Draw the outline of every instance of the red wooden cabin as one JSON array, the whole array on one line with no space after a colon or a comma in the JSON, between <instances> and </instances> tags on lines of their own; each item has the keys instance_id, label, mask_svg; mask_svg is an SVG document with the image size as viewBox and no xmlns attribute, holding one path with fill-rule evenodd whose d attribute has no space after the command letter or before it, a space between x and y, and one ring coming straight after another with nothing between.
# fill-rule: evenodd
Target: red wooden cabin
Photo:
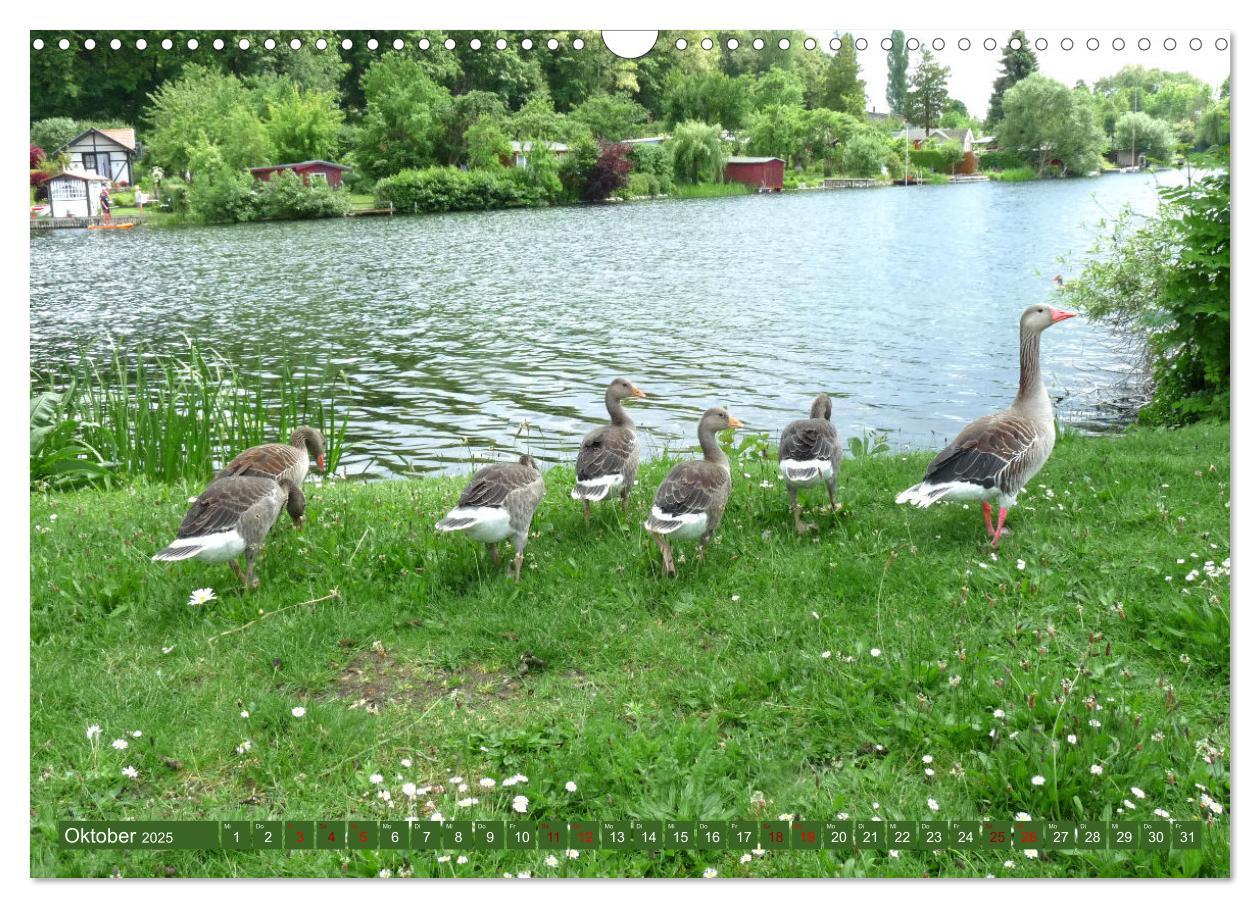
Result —
<instances>
[{"instance_id":1,"label":"red wooden cabin","mask_svg":"<svg viewBox=\"0 0 1260 908\"><path fill-rule=\"evenodd\" d=\"M250 168L250 173L258 180L269 181L272 176L287 170L299 174L305 184L310 185L312 181L326 181L328 185L335 188L341 186L343 173L352 168L322 160L312 160L303 162L272 165Z\"/></svg>"},{"instance_id":2,"label":"red wooden cabin","mask_svg":"<svg viewBox=\"0 0 1260 908\"><path fill-rule=\"evenodd\" d=\"M775 157L751 157L738 156L727 159L725 170L725 181L730 182L742 182L761 191L782 191L784 186L785 160Z\"/></svg>"}]
</instances>

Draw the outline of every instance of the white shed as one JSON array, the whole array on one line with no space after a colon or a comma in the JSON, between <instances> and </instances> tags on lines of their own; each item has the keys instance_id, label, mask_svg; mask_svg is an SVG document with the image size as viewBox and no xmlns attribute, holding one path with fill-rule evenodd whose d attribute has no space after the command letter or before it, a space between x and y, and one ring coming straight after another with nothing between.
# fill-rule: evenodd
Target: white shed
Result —
<instances>
[{"instance_id":1,"label":"white shed","mask_svg":"<svg viewBox=\"0 0 1260 908\"><path fill-rule=\"evenodd\" d=\"M113 183L133 185L133 163L136 152L135 130L131 128L103 129L90 128L56 151L70 154L71 167L100 174Z\"/></svg>"},{"instance_id":2,"label":"white shed","mask_svg":"<svg viewBox=\"0 0 1260 908\"><path fill-rule=\"evenodd\" d=\"M91 217L100 215L100 193L109 183L104 177L94 171L72 170L64 171L48 180L50 211L51 218L78 218Z\"/></svg>"}]
</instances>

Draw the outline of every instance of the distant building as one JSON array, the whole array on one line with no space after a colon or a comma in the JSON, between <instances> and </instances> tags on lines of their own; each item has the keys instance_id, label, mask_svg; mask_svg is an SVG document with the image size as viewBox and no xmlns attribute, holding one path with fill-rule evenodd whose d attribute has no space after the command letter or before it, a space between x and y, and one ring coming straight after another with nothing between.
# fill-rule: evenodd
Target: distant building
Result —
<instances>
[{"instance_id":1,"label":"distant building","mask_svg":"<svg viewBox=\"0 0 1260 908\"><path fill-rule=\"evenodd\" d=\"M109 181L103 176L95 172L73 168L64 171L49 179L46 184L48 189L50 210L49 215L53 218L86 218L100 215L100 197L102 190L108 186Z\"/></svg>"},{"instance_id":2,"label":"distant building","mask_svg":"<svg viewBox=\"0 0 1260 908\"><path fill-rule=\"evenodd\" d=\"M892 134L894 138L901 141L909 140L915 149L922 148L928 140L959 142L965 152L971 152L976 141L971 129L947 129L936 127L929 131L925 131L922 127L908 126L903 129Z\"/></svg>"},{"instance_id":3,"label":"distant building","mask_svg":"<svg viewBox=\"0 0 1260 908\"><path fill-rule=\"evenodd\" d=\"M502 160L503 166L516 167L525 167L528 163L528 157L534 146L533 142L521 142L513 140L511 144L511 157ZM546 146L548 151L555 155L560 156L567 154L569 150L567 145L557 142L547 142Z\"/></svg>"},{"instance_id":4,"label":"distant building","mask_svg":"<svg viewBox=\"0 0 1260 908\"><path fill-rule=\"evenodd\" d=\"M638 145L660 145L664 143L668 137L664 135L631 139L623 139L620 144L625 144L633 146Z\"/></svg>"},{"instance_id":5,"label":"distant building","mask_svg":"<svg viewBox=\"0 0 1260 908\"><path fill-rule=\"evenodd\" d=\"M262 166L249 169L256 180L269 181L275 175L288 170L300 175L306 185L322 182L334 188L341 186L344 173L350 171L349 167L322 160L314 160L302 162Z\"/></svg>"},{"instance_id":6,"label":"distant building","mask_svg":"<svg viewBox=\"0 0 1260 908\"><path fill-rule=\"evenodd\" d=\"M134 128L99 129L90 128L57 150L53 154L69 153L70 168L95 173L114 183L131 185L134 181L133 166L137 148Z\"/></svg>"},{"instance_id":7,"label":"distant building","mask_svg":"<svg viewBox=\"0 0 1260 908\"><path fill-rule=\"evenodd\" d=\"M784 184L785 161L777 157L759 157L735 156L727 159L724 175L727 182L740 182L752 186L760 191L783 191Z\"/></svg>"}]
</instances>

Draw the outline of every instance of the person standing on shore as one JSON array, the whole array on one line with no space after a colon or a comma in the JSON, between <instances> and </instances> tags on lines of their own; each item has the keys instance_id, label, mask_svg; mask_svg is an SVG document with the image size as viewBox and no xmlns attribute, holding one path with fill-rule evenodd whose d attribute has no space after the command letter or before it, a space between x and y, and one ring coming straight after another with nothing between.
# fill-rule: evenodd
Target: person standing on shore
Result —
<instances>
[{"instance_id":1,"label":"person standing on shore","mask_svg":"<svg viewBox=\"0 0 1260 908\"><path fill-rule=\"evenodd\" d=\"M100 203L101 218L105 222L112 222L111 201L109 190L107 186L103 186L99 199Z\"/></svg>"}]
</instances>

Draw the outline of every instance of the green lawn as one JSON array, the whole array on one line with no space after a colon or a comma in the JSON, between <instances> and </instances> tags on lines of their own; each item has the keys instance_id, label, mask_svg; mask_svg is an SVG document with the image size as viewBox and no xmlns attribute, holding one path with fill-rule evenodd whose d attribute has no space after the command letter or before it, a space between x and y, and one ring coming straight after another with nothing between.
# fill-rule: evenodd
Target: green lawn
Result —
<instances>
[{"instance_id":1,"label":"green lawn","mask_svg":"<svg viewBox=\"0 0 1260 908\"><path fill-rule=\"evenodd\" d=\"M1229 871L1229 427L1205 427L1064 440L1012 515L1013 536L992 556L977 507L955 504L919 511L892 504L895 493L919 478L929 453L847 459L840 475L841 516L817 514L818 534L795 536L772 461L743 461L723 527L703 565L688 556L676 581L660 577L658 553L639 525L666 464L647 465L627 522L603 505L588 529L568 493L571 471L552 469L519 587L488 568L481 546L431 529L458 494L459 478L307 485L309 524L301 533L279 522L260 564L262 591L243 599L225 565L151 563L148 556L171 540L194 487L141 484L107 492L31 493L32 871L33 875L400 875L571 875L744 876L1025 876L1226 875ZM602 852L546 864L547 852L484 852L441 863L433 852L58 852L57 819L407 818L519 818L510 801L523 793L533 819L738 818L972 819L1029 813L1036 819L1210 819L1204 850L1187 852L920 852L840 854L825 852ZM191 608L189 592L209 585L218 600ZM444 786L409 800L403 785ZM529 781L481 789L519 773Z\"/></svg>"}]
</instances>

